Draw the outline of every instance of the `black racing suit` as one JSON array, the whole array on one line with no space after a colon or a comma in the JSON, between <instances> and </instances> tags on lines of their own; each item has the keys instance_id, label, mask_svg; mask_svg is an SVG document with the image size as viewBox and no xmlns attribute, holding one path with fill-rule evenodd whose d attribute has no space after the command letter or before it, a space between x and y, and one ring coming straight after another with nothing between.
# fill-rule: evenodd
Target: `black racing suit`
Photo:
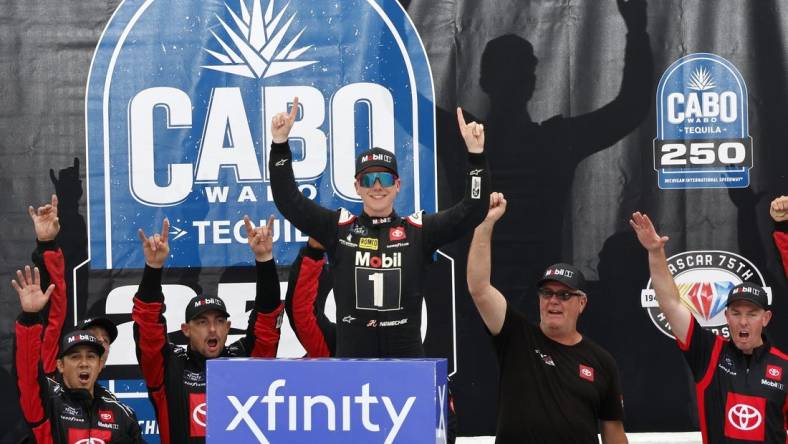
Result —
<instances>
[{"instance_id":1,"label":"black racing suit","mask_svg":"<svg viewBox=\"0 0 788 444\"><path fill-rule=\"evenodd\" d=\"M150 398L156 412L162 444L179 443L205 443L206 419L206 358L194 351L178 347L168 341L166 321L163 316L164 308L164 297L161 284L162 269L156 269L146 266L134 303L132 314L137 355ZM223 350L220 357L275 357L280 335L281 315L283 308L280 299L280 290L274 260L257 263L257 289L254 310L250 313L246 335Z\"/></svg>"},{"instance_id":2,"label":"black racing suit","mask_svg":"<svg viewBox=\"0 0 788 444\"><path fill-rule=\"evenodd\" d=\"M437 248L472 231L485 217L489 204L489 177L484 154L469 154L465 199L448 209L428 216L421 211L404 218L393 212L389 217L371 217L363 213L357 216L344 209L334 211L323 208L303 195L297 188L291 164L292 156L288 143L279 144L273 143L269 161L272 194L277 208L295 227L320 242L326 249L332 269L337 321L336 357L422 357L424 353L420 332L422 299L421 286L425 267Z\"/></svg>"},{"instance_id":3,"label":"black racing suit","mask_svg":"<svg viewBox=\"0 0 788 444\"><path fill-rule=\"evenodd\" d=\"M42 363L42 339L43 327L38 313L22 313L16 323L16 343L15 358L18 384L20 396L19 400L25 419L31 428L36 442L44 444L58 443L69 444L81 442L130 443L141 443L140 428L135 415L131 409L118 401L113 394L96 383L92 398L87 390L72 390L56 380L45 376Z\"/></svg>"}]
</instances>

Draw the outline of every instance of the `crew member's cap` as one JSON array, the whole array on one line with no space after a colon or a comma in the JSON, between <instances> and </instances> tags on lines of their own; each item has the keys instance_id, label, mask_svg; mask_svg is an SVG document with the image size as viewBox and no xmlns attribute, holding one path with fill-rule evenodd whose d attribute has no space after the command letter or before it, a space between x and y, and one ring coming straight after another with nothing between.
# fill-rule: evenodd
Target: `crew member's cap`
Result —
<instances>
[{"instance_id":1,"label":"crew member's cap","mask_svg":"<svg viewBox=\"0 0 788 444\"><path fill-rule=\"evenodd\" d=\"M229 317L224 301L220 298L216 296L209 297L207 296L196 296L189 301L185 311L185 319L187 323L201 314L208 311L213 310L223 313L227 317Z\"/></svg>"},{"instance_id":2,"label":"crew member's cap","mask_svg":"<svg viewBox=\"0 0 788 444\"><path fill-rule=\"evenodd\" d=\"M100 358L104 353L104 348L97 338L87 331L83 330L76 330L64 336L61 342L59 357L61 358L67 354L67 352L75 347L82 345L86 345L94 348Z\"/></svg>"},{"instance_id":3,"label":"crew member's cap","mask_svg":"<svg viewBox=\"0 0 788 444\"><path fill-rule=\"evenodd\" d=\"M79 330L87 330L91 327L100 327L106 330L107 334L109 335L110 343L114 342L118 335L118 330L114 323L109 319L105 317L101 316L86 318L78 327Z\"/></svg>"},{"instance_id":4,"label":"crew member's cap","mask_svg":"<svg viewBox=\"0 0 788 444\"><path fill-rule=\"evenodd\" d=\"M376 166L383 167L391 171L394 175L398 176L397 163L395 155L390 151L380 148L373 148L363 152L357 157L356 162L355 175L357 176L365 169Z\"/></svg>"},{"instance_id":5,"label":"crew member's cap","mask_svg":"<svg viewBox=\"0 0 788 444\"><path fill-rule=\"evenodd\" d=\"M765 310L769 308L769 303L766 291L761 287L755 284L748 282L744 282L734 287L729 293L726 306L728 306L737 301L747 301Z\"/></svg>"},{"instance_id":6,"label":"crew member's cap","mask_svg":"<svg viewBox=\"0 0 788 444\"><path fill-rule=\"evenodd\" d=\"M545 270L542 277L537 285L540 286L549 281L556 281L564 284L573 289L585 292L585 278L581 271L576 267L570 264L564 263L558 263L550 266Z\"/></svg>"}]
</instances>

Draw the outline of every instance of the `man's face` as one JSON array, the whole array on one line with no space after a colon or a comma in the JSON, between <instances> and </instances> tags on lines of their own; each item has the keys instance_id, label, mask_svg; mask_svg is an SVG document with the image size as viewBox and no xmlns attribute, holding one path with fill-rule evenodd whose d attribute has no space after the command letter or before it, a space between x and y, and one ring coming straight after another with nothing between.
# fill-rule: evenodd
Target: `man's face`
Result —
<instances>
[{"instance_id":1,"label":"man's face","mask_svg":"<svg viewBox=\"0 0 788 444\"><path fill-rule=\"evenodd\" d=\"M401 183L399 178L395 178L395 183L391 186L385 187L381 185L380 181L376 180L371 187L366 187L362 186L360 179L365 173L382 172L391 172L387 169L382 167L371 167L366 169L356 177L355 186L356 191L362 200L365 213L370 216L379 217L389 216L393 210L393 205L400 188Z\"/></svg>"},{"instance_id":2,"label":"man's face","mask_svg":"<svg viewBox=\"0 0 788 444\"><path fill-rule=\"evenodd\" d=\"M576 323L586 304L587 300L586 296L562 283L555 281L548 281L542 284L541 288L554 293L560 293L568 292L573 294L567 300L563 300L559 295L554 295L546 297L540 293L539 297L540 318L542 327L548 330L563 333L573 332L576 328Z\"/></svg>"},{"instance_id":3,"label":"man's face","mask_svg":"<svg viewBox=\"0 0 788 444\"><path fill-rule=\"evenodd\" d=\"M109 333L102 327L94 325L87 328L87 331L97 338L101 344L104 348L104 354L100 357L101 363L101 370L105 367L109 354L110 350L110 344L111 342Z\"/></svg>"},{"instance_id":4,"label":"man's face","mask_svg":"<svg viewBox=\"0 0 788 444\"><path fill-rule=\"evenodd\" d=\"M759 307L747 301L736 301L726 309L725 314L732 339L736 347L746 354L751 354L753 350L764 343L761 336L763 328L767 326L772 316L772 312Z\"/></svg>"},{"instance_id":5,"label":"man's face","mask_svg":"<svg viewBox=\"0 0 788 444\"><path fill-rule=\"evenodd\" d=\"M223 313L214 310L210 310L197 316L188 322L181 325L182 331L189 340L190 348L207 358L214 358L220 355L224 347L230 328L230 322Z\"/></svg>"},{"instance_id":6,"label":"man's face","mask_svg":"<svg viewBox=\"0 0 788 444\"><path fill-rule=\"evenodd\" d=\"M80 345L71 349L61 358L57 360L57 365L58 371L62 374L65 385L71 389L86 389L92 393L94 385L101 369L101 361L99 355L94 348L88 345Z\"/></svg>"}]
</instances>

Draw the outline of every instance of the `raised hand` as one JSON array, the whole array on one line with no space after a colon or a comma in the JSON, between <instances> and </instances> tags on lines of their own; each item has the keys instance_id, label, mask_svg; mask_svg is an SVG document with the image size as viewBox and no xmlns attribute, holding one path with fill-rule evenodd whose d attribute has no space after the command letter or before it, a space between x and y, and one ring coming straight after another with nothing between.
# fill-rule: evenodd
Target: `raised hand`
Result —
<instances>
[{"instance_id":1,"label":"raised hand","mask_svg":"<svg viewBox=\"0 0 788 444\"><path fill-rule=\"evenodd\" d=\"M647 5L645 0L617 0L618 9L624 20L628 31L646 30L647 22Z\"/></svg>"},{"instance_id":2,"label":"raised hand","mask_svg":"<svg viewBox=\"0 0 788 444\"><path fill-rule=\"evenodd\" d=\"M780 196L772 201L770 205L770 215L775 222L780 222L788 220L788 196Z\"/></svg>"},{"instance_id":3,"label":"raised hand","mask_svg":"<svg viewBox=\"0 0 788 444\"><path fill-rule=\"evenodd\" d=\"M460 131L467 148L470 153L482 153L484 149L485 136L484 131L484 126L481 124L476 122L466 123L462 110L459 106L457 109L457 118Z\"/></svg>"},{"instance_id":4,"label":"raised hand","mask_svg":"<svg viewBox=\"0 0 788 444\"><path fill-rule=\"evenodd\" d=\"M273 116L271 124L272 138L275 143L283 143L288 140L289 134L296 119L298 112L298 103L299 105L298 97L295 97L290 112L280 112Z\"/></svg>"},{"instance_id":5,"label":"raised hand","mask_svg":"<svg viewBox=\"0 0 788 444\"><path fill-rule=\"evenodd\" d=\"M669 237L658 235L652 222L646 214L642 214L639 212L635 212L629 222L635 231L639 241L646 250L651 251L664 248L665 243L669 240Z\"/></svg>"},{"instance_id":6,"label":"raised hand","mask_svg":"<svg viewBox=\"0 0 788 444\"><path fill-rule=\"evenodd\" d=\"M148 237L144 233L143 229L138 229L138 235L142 244L146 264L152 268L162 268L170 252L168 241L169 227L169 220L165 218L162 224L161 233L155 233Z\"/></svg>"},{"instance_id":7,"label":"raised hand","mask_svg":"<svg viewBox=\"0 0 788 444\"><path fill-rule=\"evenodd\" d=\"M29 206L28 211L30 216L33 221L37 240L42 242L54 240L57 236L60 229L60 225L58 215L58 200L57 195L53 194L50 203L36 208Z\"/></svg>"},{"instance_id":8,"label":"raised hand","mask_svg":"<svg viewBox=\"0 0 788 444\"><path fill-rule=\"evenodd\" d=\"M40 312L46 305L56 285L51 284L44 293L40 285L40 274L37 267L33 268L33 272L31 274L31 267L26 265L24 275L21 270L17 270L17 280L12 280L11 285L17 292L20 300L20 304L24 312L33 313Z\"/></svg>"},{"instance_id":9,"label":"raised hand","mask_svg":"<svg viewBox=\"0 0 788 444\"><path fill-rule=\"evenodd\" d=\"M255 256L256 261L261 262L270 261L273 257L273 230L274 216L270 215L266 225L264 226L255 228L247 215L244 215L244 223L247 234L248 243Z\"/></svg>"},{"instance_id":10,"label":"raised hand","mask_svg":"<svg viewBox=\"0 0 788 444\"><path fill-rule=\"evenodd\" d=\"M486 217L485 222L495 223L503 216L506 210L507 202L503 194L498 192L492 192L490 195L490 200L489 209Z\"/></svg>"}]
</instances>

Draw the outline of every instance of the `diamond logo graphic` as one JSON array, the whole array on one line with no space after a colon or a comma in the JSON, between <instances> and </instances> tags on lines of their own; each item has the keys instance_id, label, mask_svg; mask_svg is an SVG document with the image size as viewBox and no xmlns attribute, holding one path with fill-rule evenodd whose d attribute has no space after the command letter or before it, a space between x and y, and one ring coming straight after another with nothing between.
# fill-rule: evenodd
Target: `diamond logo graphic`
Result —
<instances>
[{"instance_id":1,"label":"diamond logo graphic","mask_svg":"<svg viewBox=\"0 0 788 444\"><path fill-rule=\"evenodd\" d=\"M728 294L730 290L734 285L732 282L725 281L723 282L694 282L679 284L678 287L680 296L687 306L694 312L696 316L708 321L712 319L725 309Z\"/></svg>"},{"instance_id":2,"label":"diamond logo graphic","mask_svg":"<svg viewBox=\"0 0 788 444\"><path fill-rule=\"evenodd\" d=\"M250 12L245 0L239 0L240 17L228 4L224 4L233 20L234 28L216 14L216 18L226 34L225 38L220 37L214 30L209 31L224 52L220 52L205 48L206 52L215 58L220 63L213 65L203 65L204 68L255 79L267 78L317 63L316 61L301 61L295 60L313 46L309 45L295 49L294 48L305 29L301 30L284 45L284 39L296 16L294 12L283 25L282 23L288 4L274 16L274 0L270 0L264 14L259 0L253 0Z\"/></svg>"}]
</instances>

